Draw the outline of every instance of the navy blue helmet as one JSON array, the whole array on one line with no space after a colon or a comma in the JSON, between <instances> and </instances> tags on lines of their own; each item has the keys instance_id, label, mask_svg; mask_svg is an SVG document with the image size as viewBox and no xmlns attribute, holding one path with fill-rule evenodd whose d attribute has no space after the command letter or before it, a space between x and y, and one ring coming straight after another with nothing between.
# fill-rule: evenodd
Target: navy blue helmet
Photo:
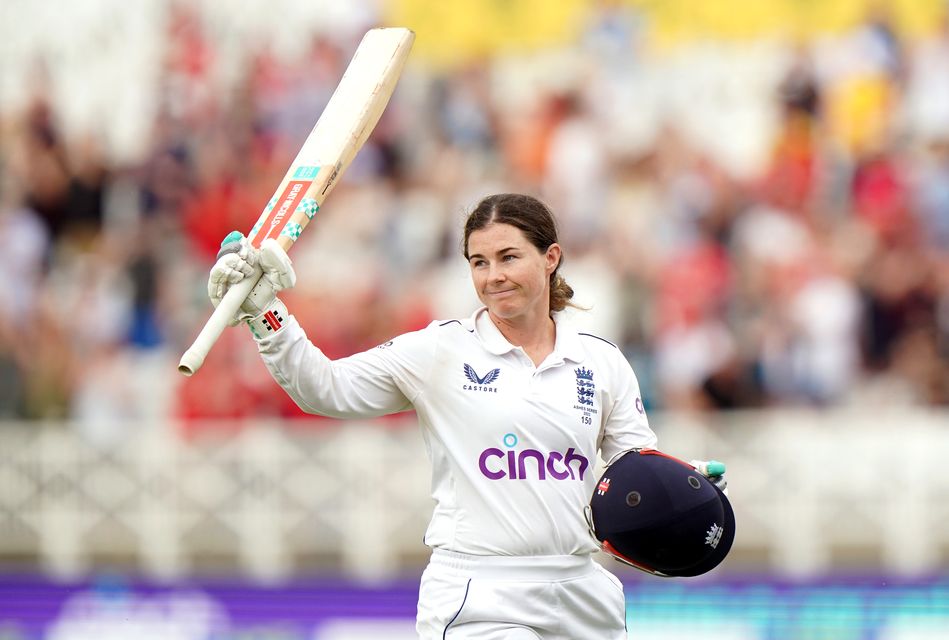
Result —
<instances>
[{"instance_id":1,"label":"navy blue helmet","mask_svg":"<svg viewBox=\"0 0 949 640\"><path fill-rule=\"evenodd\" d=\"M609 466L600 478L587 511L587 517L592 532L605 551L621 561L654 575L682 577L696 576L708 572L722 562L732 546L735 534L735 518L731 505L722 491L688 463L655 450L644 449L628 451Z\"/></svg>"}]
</instances>

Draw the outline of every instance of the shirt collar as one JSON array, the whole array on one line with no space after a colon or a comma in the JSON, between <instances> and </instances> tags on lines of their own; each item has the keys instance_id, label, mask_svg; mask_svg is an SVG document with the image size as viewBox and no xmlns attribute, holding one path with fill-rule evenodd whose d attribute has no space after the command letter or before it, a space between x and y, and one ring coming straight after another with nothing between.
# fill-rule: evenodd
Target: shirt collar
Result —
<instances>
[{"instance_id":1,"label":"shirt collar","mask_svg":"<svg viewBox=\"0 0 949 640\"><path fill-rule=\"evenodd\" d=\"M562 312L555 312L552 316L556 326L556 335L553 355L569 361L579 362L583 361L585 355L583 347L576 330L571 326L568 317ZM490 318L486 307L481 307L471 316L475 332L487 350L495 355L503 355L517 348L507 340Z\"/></svg>"}]
</instances>

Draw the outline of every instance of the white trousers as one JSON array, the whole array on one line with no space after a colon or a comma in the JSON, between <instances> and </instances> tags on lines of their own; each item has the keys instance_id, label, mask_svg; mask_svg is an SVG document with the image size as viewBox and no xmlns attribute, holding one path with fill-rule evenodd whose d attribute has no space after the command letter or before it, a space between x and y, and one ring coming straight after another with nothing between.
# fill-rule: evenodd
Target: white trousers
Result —
<instances>
[{"instance_id":1,"label":"white trousers","mask_svg":"<svg viewBox=\"0 0 949 640\"><path fill-rule=\"evenodd\" d=\"M522 557L478 556L435 550L421 579L416 630L422 640L454 640L467 639L492 640L626 640L625 615L625 599L620 581L588 556L546 556Z\"/></svg>"}]
</instances>

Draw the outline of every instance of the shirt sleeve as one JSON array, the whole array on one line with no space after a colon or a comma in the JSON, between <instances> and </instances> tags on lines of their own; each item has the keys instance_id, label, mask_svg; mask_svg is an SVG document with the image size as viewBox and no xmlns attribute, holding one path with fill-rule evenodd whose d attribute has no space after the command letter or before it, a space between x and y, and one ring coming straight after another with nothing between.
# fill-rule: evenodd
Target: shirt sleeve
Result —
<instances>
[{"instance_id":1,"label":"shirt sleeve","mask_svg":"<svg viewBox=\"0 0 949 640\"><path fill-rule=\"evenodd\" d=\"M311 342L298 322L291 316L283 329L274 335L258 341L258 348L264 362L274 378L300 408L309 413L338 418L358 418L373 417L411 409L413 400L421 393L423 383L433 362L437 341L428 329L405 334L367 351L337 360L331 360Z\"/></svg>"},{"instance_id":2,"label":"shirt sleeve","mask_svg":"<svg viewBox=\"0 0 949 640\"><path fill-rule=\"evenodd\" d=\"M610 396L604 406L607 412L599 437L598 446L602 458L608 464L621 453L636 448L656 448L658 439L649 425L642 400L639 384L634 372L625 357L617 350L614 360L614 378L615 384L611 385Z\"/></svg>"}]
</instances>

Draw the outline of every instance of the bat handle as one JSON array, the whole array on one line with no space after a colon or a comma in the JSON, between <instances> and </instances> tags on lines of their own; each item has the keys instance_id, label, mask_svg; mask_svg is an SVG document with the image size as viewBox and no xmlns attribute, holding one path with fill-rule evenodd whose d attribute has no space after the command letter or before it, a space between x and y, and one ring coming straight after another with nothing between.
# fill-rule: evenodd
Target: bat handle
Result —
<instances>
[{"instance_id":1,"label":"bat handle","mask_svg":"<svg viewBox=\"0 0 949 640\"><path fill-rule=\"evenodd\" d=\"M208 353L250 293L261 277L262 272L258 266L255 273L230 287L188 350L182 355L177 370L184 375L190 377L201 367Z\"/></svg>"},{"instance_id":2,"label":"bat handle","mask_svg":"<svg viewBox=\"0 0 949 640\"><path fill-rule=\"evenodd\" d=\"M690 464L698 471L708 478L725 475L726 464L715 460L704 461L698 460L693 460Z\"/></svg>"}]
</instances>

